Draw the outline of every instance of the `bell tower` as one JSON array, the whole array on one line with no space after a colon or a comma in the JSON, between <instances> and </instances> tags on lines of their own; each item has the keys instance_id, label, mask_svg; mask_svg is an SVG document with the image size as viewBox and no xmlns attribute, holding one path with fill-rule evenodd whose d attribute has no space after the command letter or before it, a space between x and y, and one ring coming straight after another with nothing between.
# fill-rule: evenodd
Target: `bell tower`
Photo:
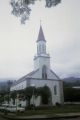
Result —
<instances>
[{"instance_id":1,"label":"bell tower","mask_svg":"<svg viewBox=\"0 0 80 120\"><path fill-rule=\"evenodd\" d=\"M43 67L44 65L48 68L50 68L50 58L49 54L46 53L46 42L43 31L41 24L40 27L37 41L37 54L38 55L34 56L34 69L39 69Z\"/></svg>"},{"instance_id":2,"label":"bell tower","mask_svg":"<svg viewBox=\"0 0 80 120\"><path fill-rule=\"evenodd\" d=\"M44 54L46 54L46 42L43 32L42 27L40 25L39 36L38 34L37 45L37 55Z\"/></svg>"}]
</instances>

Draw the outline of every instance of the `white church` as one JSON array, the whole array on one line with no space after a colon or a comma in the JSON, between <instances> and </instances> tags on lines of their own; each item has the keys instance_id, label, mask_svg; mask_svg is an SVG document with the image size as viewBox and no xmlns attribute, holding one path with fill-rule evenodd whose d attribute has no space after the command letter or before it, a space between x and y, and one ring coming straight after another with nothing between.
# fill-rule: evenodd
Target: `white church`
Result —
<instances>
[{"instance_id":1,"label":"white church","mask_svg":"<svg viewBox=\"0 0 80 120\"><path fill-rule=\"evenodd\" d=\"M16 80L13 84L10 89L10 91L25 89L25 88L30 86L35 85L36 89L38 87L42 87L46 85L47 86L50 88L52 97L51 101L52 105L55 105L57 103L63 104L64 100L63 99L63 81L55 74L56 73L52 71L50 65L50 56L51 55L47 54L46 49L46 42L43 32L42 27L40 24L39 36L38 34L37 45L37 53L35 57L34 55L34 70L28 74L24 76L18 80ZM41 105L41 101L40 100L42 99L36 99L35 101L35 105L37 106Z\"/></svg>"}]
</instances>

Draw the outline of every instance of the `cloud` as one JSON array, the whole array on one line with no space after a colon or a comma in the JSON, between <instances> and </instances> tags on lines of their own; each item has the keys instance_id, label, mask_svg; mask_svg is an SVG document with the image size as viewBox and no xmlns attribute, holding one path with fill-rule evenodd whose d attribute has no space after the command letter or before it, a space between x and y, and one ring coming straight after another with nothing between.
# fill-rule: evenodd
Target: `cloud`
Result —
<instances>
[{"instance_id":1,"label":"cloud","mask_svg":"<svg viewBox=\"0 0 80 120\"><path fill-rule=\"evenodd\" d=\"M36 52L36 42L40 25L40 18L42 21L42 25L44 33L47 43L47 50L50 54L51 58L51 64L53 71L54 71L61 77L67 76L74 75L80 76L80 13L79 15L80 7L80 1L78 0L68 0L62 0L62 3L53 8L49 9L47 8L45 9L41 3L41 2L36 3L33 7L29 21L28 20L25 26L21 26L19 19L14 17L10 12L11 12L11 8L9 4L9 0L7 1L2 0L4 1L0 1L0 9L1 7L0 14L0 78L5 78L9 77L18 78L28 73L28 72L32 71L33 67L33 58Z\"/></svg>"},{"instance_id":2,"label":"cloud","mask_svg":"<svg viewBox=\"0 0 80 120\"><path fill-rule=\"evenodd\" d=\"M75 76L75 75L78 76L76 75L80 76L80 42L79 38L74 39L73 37L73 39L69 39L67 46L65 43L63 48L62 46L62 50L61 48L59 49L58 50L55 54L54 56L56 56L54 59L54 65L57 72L58 70L58 72L60 76L64 76L64 74L68 76L68 75L72 75L71 74Z\"/></svg>"}]
</instances>

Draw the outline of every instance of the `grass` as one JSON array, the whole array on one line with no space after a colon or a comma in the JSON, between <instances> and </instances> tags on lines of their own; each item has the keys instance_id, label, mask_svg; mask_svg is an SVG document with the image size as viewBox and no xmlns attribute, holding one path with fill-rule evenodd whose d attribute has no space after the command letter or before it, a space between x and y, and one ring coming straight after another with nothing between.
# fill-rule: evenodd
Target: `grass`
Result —
<instances>
[{"instance_id":1,"label":"grass","mask_svg":"<svg viewBox=\"0 0 80 120\"><path fill-rule=\"evenodd\" d=\"M23 113L21 114L24 115L29 115L27 116L32 115L51 115L55 114L53 115L60 113L77 113L78 112L79 114L80 110L80 105L63 105L65 106L60 106L48 107L47 109L45 106L43 110L43 106L41 110L41 108L39 109L31 110L27 110Z\"/></svg>"}]
</instances>

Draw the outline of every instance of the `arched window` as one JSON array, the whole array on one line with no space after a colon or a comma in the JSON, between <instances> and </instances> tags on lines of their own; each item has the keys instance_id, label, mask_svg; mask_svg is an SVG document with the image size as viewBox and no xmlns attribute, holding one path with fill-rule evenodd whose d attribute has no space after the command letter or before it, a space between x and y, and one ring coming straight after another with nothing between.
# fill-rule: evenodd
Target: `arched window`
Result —
<instances>
[{"instance_id":1,"label":"arched window","mask_svg":"<svg viewBox=\"0 0 80 120\"><path fill-rule=\"evenodd\" d=\"M44 45L43 43L42 48L43 54L44 52Z\"/></svg>"},{"instance_id":2,"label":"arched window","mask_svg":"<svg viewBox=\"0 0 80 120\"><path fill-rule=\"evenodd\" d=\"M54 95L57 95L57 86L55 84L54 89Z\"/></svg>"},{"instance_id":3,"label":"arched window","mask_svg":"<svg viewBox=\"0 0 80 120\"><path fill-rule=\"evenodd\" d=\"M47 79L47 69L45 65L42 67L42 77L43 79Z\"/></svg>"},{"instance_id":4,"label":"arched window","mask_svg":"<svg viewBox=\"0 0 80 120\"><path fill-rule=\"evenodd\" d=\"M39 43L39 53L41 53L41 45Z\"/></svg>"}]
</instances>

